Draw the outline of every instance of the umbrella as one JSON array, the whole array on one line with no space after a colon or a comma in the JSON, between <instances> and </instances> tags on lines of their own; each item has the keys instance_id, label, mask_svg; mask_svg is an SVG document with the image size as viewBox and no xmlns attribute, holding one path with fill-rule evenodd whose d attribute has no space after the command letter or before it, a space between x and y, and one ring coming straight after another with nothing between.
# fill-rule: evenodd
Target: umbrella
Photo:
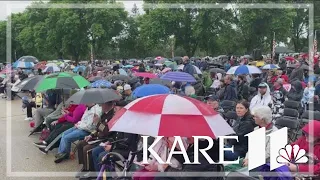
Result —
<instances>
[{"instance_id":1,"label":"umbrella","mask_svg":"<svg viewBox=\"0 0 320 180\"><path fill-rule=\"evenodd\" d=\"M290 56L286 56L288 57L284 57L285 60L290 61L295 61L295 58Z\"/></svg>"},{"instance_id":2,"label":"umbrella","mask_svg":"<svg viewBox=\"0 0 320 180\"><path fill-rule=\"evenodd\" d=\"M296 65L294 64L290 64L286 67L289 68L296 68Z\"/></svg>"},{"instance_id":3,"label":"umbrella","mask_svg":"<svg viewBox=\"0 0 320 180\"><path fill-rule=\"evenodd\" d=\"M129 69L134 67L135 66L128 64L130 65L126 65L122 67L125 68Z\"/></svg>"},{"instance_id":4,"label":"umbrella","mask_svg":"<svg viewBox=\"0 0 320 180\"><path fill-rule=\"evenodd\" d=\"M120 75L124 75L128 76L127 72L123 69L120 69L118 70Z\"/></svg>"},{"instance_id":5,"label":"umbrella","mask_svg":"<svg viewBox=\"0 0 320 180\"><path fill-rule=\"evenodd\" d=\"M160 72L165 73L172 70L171 68L165 68Z\"/></svg>"},{"instance_id":6,"label":"umbrella","mask_svg":"<svg viewBox=\"0 0 320 180\"><path fill-rule=\"evenodd\" d=\"M241 66L236 66L229 69L227 73L228 74L233 74L237 75L244 74L258 74L262 73L260 69L259 68L255 66L245 65L239 65Z\"/></svg>"},{"instance_id":7,"label":"umbrella","mask_svg":"<svg viewBox=\"0 0 320 180\"><path fill-rule=\"evenodd\" d=\"M261 67L265 65L265 62L263 61L256 61L256 65L257 67Z\"/></svg>"},{"instance_id":8,"label":"umbrella","mask_svg":"<svg viewBox=\"0 0 320 180\"><path fill-rule=\"evenodd\" d=\"M60 68L56 66L48 66L42 71L45 72L52 72L50 73L55 72L60 72Z\"/></svg>"},{"instance_id":9,"label":"umbrella","mask_svg":"<svg viewBox=\"0 0 320 180\"><path fill-rule=\"evenodd\" d=\"M196 79L191 75L187 73L183 72L168 72L162 76L161 75L161 79L165 80L181 82L196 82Z\"/></svg>"},{"instance_id":10,"label":"umbrella","mask_svg":"<svg viewBox=\"0 0 320 180\"><path fill-rule=\"evenodd\" d=\"M91 87L95 88L99 88L103 87L110 88L112 85L113 84L108 81L104 80L98 80L94 82L91 84Z\"/></svg>"},{"instance_id":11,"label":"umbrella","mask_svg":"<svg viewBox=\"0 0 320 180\"><path fill-rule=\"evenodd\" d=\"M2 74L5 74L15 72L13 70L9 68L7 68L3 69L0 73Z\"/></svg>"},{"instance_id":12,"label":"umbrella","mask_svg":"<svg viewBox=\"0 0 320 180\"><path fill-rule=\"evenodd\" d=\"M210 72L217 73L221 73L222 74L226 73L225 70L218 68L212 68L208 71Z\"/></svg>"},{"instance_id":13,"label":"umbrella","mask_svg":"<svg viewBox=\"0 0 320 180\"><path fill-rule=\"evenodd\" d=\"M80 89L89 85L90 85L89 81L88 81L83 77L79 75L72 73L60 72L62 73L56 73L45 76L36 86L36 88L35 86L36 92L42 92L51 89Z\"/></svg>"},{"instance_id":14,"label":"umbrella","mask_svg":"<svg viewBox=\"0 0 320 180\"><path fill-rule=\"evenodd\" d=\"M88 80L88 81L93 82L100 80L103 80L104 78L100 76L92 76L94 77L90 77Z\"/></svg>"},{"instance_id":15,"label":"umbrella","mask_svg":"<svg viewBox=\"0 0 320 180\"><path fill-rule=\"evenodd\" d=\"M300 67L305 70L309 70L309 66L304 64ZM313 71L312 67L310 70L311 71Z\"/></svg>"},{"instance_id":16,"label":"umbrella","mask_svg":"<svg viewBox=\"0 0 320 180\"><path fill-rule=\"evenodd\" d=\"M86 68L85 66L78 66L74 68L73 71L74 72L84 72Z\"/></svg>"},{"instance_id":17,"label":"umbrella","mask_svg":"<svg viewBox=\"0 0 320 180\"><path fill-rule=\"evenodd\" d=\"M35 64L39 62L37 58L33 56L23 56L19 58L18 61L25 62L31 62Z\"/></svg>"},{"instance_id":18,"label":"umbrella","mask_svg":"<svg viewBox=\"0 0 320 180\"><path fill-rule=\"evenodd\" d=\"M158 84L148 84L140 86L133 91L133 97L138 98L139 98L151 95L162 94L169 94L170 90L168 87Z\"/></svg>"},{"instance_id":19,"label":"umbrella","mask_svg":"<svg viewBox=\"0 0 320 180\"><path fill-rule=\"evenodd\" d=\"M152 136L163 136L167 137L178 136L186 137L199 136L208 136L215 138L235 133L233 130L228 124L221 116L221 115L204 103L195 99L188 97L183 97L171 94L163 94L161 95L155 95L137 99L130 103L122 109L118 111L108 124L110 131L127 132L127 133L140 134Z\"/></svg>"},{"instance_id":20,"label":"umbrella","mask_svg":"<svg viewBox=\"0 0 320 180\"><path fill-rule=\"evenodd\" d=\"M160 56L158 56L154 59L157 60L159 60L164 59Z\"/></svg>"},{"instance_id":21,"label":"umbrella","mask_svg":"<svg viewBox=\"0 0 320 180\"><path fill-rule=\"evenodd\" d=\"M55 66L59 66L57 64L53 63L48 63L47 65L46 63L46 67Z\"/></svg>"},{"instance_id":22,"label":"umbrella","mask_svg":"<svg viewBox=\"0 0 320 180\"><path fill-rule=\"evenodd\" d=\"M101 104L112 101L120 100L121 98L114 90L110 89L106 89L92 88L93 89L88 89L79 91L70 97L66 102L66 103L81 104L93 104L91 103L97 104Z\"/></svg>"},{"instance_id":23,"label":"umbrella","mask_svg":"<svg viewBox=\"0 0 320 180\"><path fill-rule=\"evenodd\" d=\"M151 79L149 83L150 84L159 84L167 86L172 86L172 85L171 81L167 80L162 80L164 79L155 78L157 79Z\"/></svg>"},{"instance_id":24,"label":"umbrella","mask_svg":"<svg viewBox=\"0 0 320 180\"><path fill-rule=\"evenodd\" d=\"M27 78L23 80L15 86L18 88L23 91L29 91L33 90L38 82L43 79L44 76L39 75L35 75L37 76L34 76Z\"/></svg>"},{"instance_id":25,"label":"umbrella","mask_svg":"<svg viewBox=\"0 0 320 180\"><path fill-rule=\"evenodd\" d=\"M128 76L122 75L114 75L109 77L106 79L116 81L117 80L128 81L130 78Z\"/></svg>"},{"instance_id":26,"label":"umbrella","mask_svg":"<svg viewBox=\"0 0 320 180\"><path fill-rule=\"evenodd\" d=\"M197 74L202 74L201 70L196 66L194 64L193 66ZM184 66L185 65L179 65L177 68L177 69L182 70L183 70Z\"/></svg>"},{"instance_id":27,"label":"umbrella","mask_svg":"<svg viewBox=\"0 0 320 180\"><path fill-rule=\"evenodd\" d=\"M158 76L154 74L145 72L137 72L132 75L134 75L138 77L148 78L153 79L153 78L157 78Z\"/></svg>"},{"instance_id":28,"label":"umbrella","mask_svg":"<svg viewBox=\"0 0 320 180\"><path fill-rule=\"evenodd\" d=\"M277 69L281 68L277 65L273 64L268 64L264 66L263 65L262 69L269 69L267 70L272 69Z\"/></svg>"},{"instance_id":29,"label":"umbrella","mask_svg":"<svg viewBox=\"0 0 320 180\"><path fill-rule=\"evenodd\" d=\"M34 63L32 62L26 62L20 61L16 61L13 65L14 68L33 68L34 67Z\"/></svg>"},{"instance_id":30,"label":"umbrella","mask_svg":"<svg viewBox=\"0 0 320 180\"><path fill-rule=\"evenodd\" d=\"M35 69L42 69L42 70L46 68L47 67L45 63L40 63L42 64L39 63L35 65Z\"/></svg>"},{"instance_id":31,"label":"umbrella","mask_svg":"<svg viewBox=\"0 0 320 180\"><path fill-rule=\"evenodd\" d=\"M138 77L133 77L129 80L128 81L127 83L130 84L134 84L140 81Z\"/></svg>"}]
</instances>

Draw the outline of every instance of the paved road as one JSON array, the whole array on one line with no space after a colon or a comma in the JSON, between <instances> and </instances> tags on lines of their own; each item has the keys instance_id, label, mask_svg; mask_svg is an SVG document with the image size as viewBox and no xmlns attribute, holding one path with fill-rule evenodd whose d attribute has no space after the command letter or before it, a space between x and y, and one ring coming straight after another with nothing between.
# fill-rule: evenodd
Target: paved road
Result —
<instances>
[{"instance_id":1,"label":"paved road","mask_svg":"<svg viewBox=\"0 0 320 180\"><path fill-rule=\"evenodd\" d=\"M73 175L80 167L77 162L77 160L69 160L56 165L54 162L54 154L58 151L55 150L46 155L43 154L37 149L32 144L32 142L37 141L40 135L35 135L31 137L28 137L29 131L31 130L29 126L29 122L24 121L25 115L21 108L21 100L17 100L9 102L0 98L0 180L14 180L18 179L29 180L39 180L43 179L54 180L74 180ZM21 172L18 174L14 174L10 178L6 172L7 166L7 151L6 146L10 144L7 140L7 137L11 137L11 153L11 172ZM11 131L12 131L11 135L7 136L7 127L7 123L10 123L10 116L11 118ZM46 177L39 177L44 172L52 172ZM69 176L64 174L64 176L58 172L69 172ZM9 109L11 102L11 113L6 113Z\"/></svg>"}]
</instances>

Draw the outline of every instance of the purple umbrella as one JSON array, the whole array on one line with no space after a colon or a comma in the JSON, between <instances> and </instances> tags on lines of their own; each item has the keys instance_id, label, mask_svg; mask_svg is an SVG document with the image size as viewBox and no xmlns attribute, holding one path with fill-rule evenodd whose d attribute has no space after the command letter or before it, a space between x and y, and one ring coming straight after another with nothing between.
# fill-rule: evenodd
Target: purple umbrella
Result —
<instances>
[{"instance_id":1,"label":"purple umbrella","mask_svg":"<svg viewBox=\"0 0 320 180\"><path fill-rule=\"evenodd\" d=\"M196 82L196 79L191 75L187 73L183 72L169 72L165 74L159 79L174 81L179 82Z\"/></svg>"}]
</instances>

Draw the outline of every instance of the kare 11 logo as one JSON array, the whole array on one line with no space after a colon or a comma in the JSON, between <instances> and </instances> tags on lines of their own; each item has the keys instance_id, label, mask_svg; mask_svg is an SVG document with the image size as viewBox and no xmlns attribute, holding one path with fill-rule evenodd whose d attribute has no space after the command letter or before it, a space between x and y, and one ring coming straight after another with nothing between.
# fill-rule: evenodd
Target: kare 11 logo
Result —
<instances>
[{"instance_id":1,"label":"kare 11 logo","mask_svg":"<svg viewBox=\"0 0 320 180\"><path fill-rule=\"evenodd\" d=\"M248 150L247 154L248 162L248 169L249 171L258 167L262 165L266 164L266 157L270 157L270 169L271 171L289 163L293 163L295 164L308 162L308 158L304 149L300 149L298 145L292 146L288 144L288 129L285 127L281 129L266 135L266 131L265 128L260 128L244 136L248 136ZM213 139L207 136L193 136L194 140L194 162L191 162L187 154L182 138L179 136L174 136L174 141L167 157L166 163L164 162L158 154L153 149L156 145L164 136L156 136L153 144L148 147L148 136L142 136L143 140L143 164L148 164L148 151L159 164L171 164L171 159L174 154L178 155L182 155L184 158L184 164L199 164L199 152L203 155L210 164L239 164L239 158L234 161L226 161L224 157L224 151L234 151L234 147L225 147L224 142L229 139L234 139L238 141L238 136L219 136L219 162L214 162L210 157L206 151L212 148L214 144ZM199 149L199 141L206 140L209 142L207 147L203 149ZM174 147L180 147L180 151L179 151ZM270 151L266 152L266 149Z\"/></svg>"}]
</instances>

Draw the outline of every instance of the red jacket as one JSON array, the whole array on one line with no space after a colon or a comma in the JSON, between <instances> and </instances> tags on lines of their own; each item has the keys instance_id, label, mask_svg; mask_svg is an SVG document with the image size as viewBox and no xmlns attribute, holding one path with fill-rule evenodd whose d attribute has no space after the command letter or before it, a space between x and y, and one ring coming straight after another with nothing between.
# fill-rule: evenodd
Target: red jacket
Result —
<instances>
[{"instance_id":1,"label":"red jacket","mask_svg":"<svg viewBox=\"0 0 320 180\"><path fill-rule=\"evenodd\" d=\"M310 126L313 126L314 128L313 136L319 138L320 138L320 121L316 121L314 120L312 121L311 121L305 126L301 129L306 133L309 134L309 130ZM306 141L307 136L302 136L296 141L291 145L299 145L300 150L301 149L304 149L308 154L309 150L309 142ZM313 153L315 157L315 158L320 159L320 141L313 146ZM299 172L309 172L312 170L309 171L309 165L307 164L298 164ZM313 170L315 175L320 175L320 160L319 163L318 163L313 166Z\"/></svg>"}]
</instances>

